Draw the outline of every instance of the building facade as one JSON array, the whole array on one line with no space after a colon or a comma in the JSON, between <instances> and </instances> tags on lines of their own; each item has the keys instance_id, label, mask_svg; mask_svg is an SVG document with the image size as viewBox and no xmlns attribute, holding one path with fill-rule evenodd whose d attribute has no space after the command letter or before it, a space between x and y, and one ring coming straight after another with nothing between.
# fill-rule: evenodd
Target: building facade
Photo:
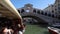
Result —
<instances>
[{"instance_id":1,"label":"building facade","mask_svg":"<svg viewBox=\"0 0 60 34\"><path fill-rule=\"evenodd\" d=\"M56 0L54 4L55 12L60 20L60 0Z\"/></svg>"},{"instance_id":2,"label":"building facade","mask_svg":"<svg viewBox=\"0 0 60 34\"><path fill-rule=\"evenodd\" d=\"M54 11L54 5L50 5L43 10L46 14L47 12L47 15L50 15L52 17L56 17L56 15Z\"/></svg>"},{"instance_id":3,"label":"building facade","mask_svg":"<svg viewBox=\"0 0 60 34\"><path fill-rule=\"evenodd\" d=\"M43 10L43 11L48 13L49 15L50 13L52 18L53 17L60 19L60 0L55 0L55 3L53 5L49 5L48 7Z\"/></svg>"}]
</instances>

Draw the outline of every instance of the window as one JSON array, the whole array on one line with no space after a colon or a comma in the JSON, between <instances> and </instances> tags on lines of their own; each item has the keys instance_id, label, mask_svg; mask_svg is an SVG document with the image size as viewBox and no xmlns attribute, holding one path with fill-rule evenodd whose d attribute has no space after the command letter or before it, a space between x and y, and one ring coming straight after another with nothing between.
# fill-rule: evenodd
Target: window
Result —
<instances>
[{"instance_id":1,"label":"window","mask_svg":"<svg viewBox=\"0 0 60 34\"><path fill-rule=\"evenodd\" d=\"M47 15L47 12L45 12L45 15Z\"/></svg>"},{"instance_id":2,"label":"window","mask_svg":"<svg viewBox=\"0 0 60 34\"><path fill-rule=\"evenodd\" d=\"M37 13L40 14L40 10L38 10Z\"/></svg>"},{"instance_id":3,"label":"window","mask_svg":"<svg viewBox=\"0 0 60 34\"><path fill-rule=\"evenodd\" d=\"M55 7L55 12L57 10Z\"/></svg>"},{"instance_id":4,"label":"window","mask_svg":"<svg viewBox=\"0 0 60 34\"><path fill-rule=\"evenodd\" d=\"M49 16L51 16L50 12L48 15Z\"/></svg>"},{"instance_id":5,"label":"window","mask_svg":"<svg viewBox=\"0 0 60 34\"><path fill-rule=\"evenodd\" d=\"M43 15L43 11L41 11L42 16Z\"/></svg>"},{"instance_id":6,"label":"window","mask_svg":"<svg viewBox=\"0 0 60 34\"><path fill-rule=\"evenodd\" d=\"M20 13L20 10L17 11Z\"/></svg>"},{"instance_id":7,"label":"window","mask_svg":"<svg viewBox=\"0 0 60 34\"><path fill-rule=\"evenodd\" d=\"M60 19L60 15L59 14L58 19Z\"/></svg>"},{"instance_id":8,"label":"window","mask_svg":"<svg viewBox=\"0 0 60 34\"><path fill-rule=\"evenodd\" d=\"M52 17L54 17L54 14L52 14Z\"/></svg>"},{"instance_id":9,"label":"window","mask_svg":"<svg viewBox=\"0 0 60 34\"><path fill-rule=\"evenodd\" d=\"M24 11L24 9L22 9L21 12L22 14Z\"/></svg>"},{"instance_id":10,"label":"window","mask_svg":"<svg viewBox=\"0 0 60 34\"><path fill-rule=\"evenodd\" d=\"M32 11L36 13L36 9L35 9Z\"/></svg>"},{"instance_id":11,"label":"window","mask_svg":"<svg viewBox=\"0 0 60 34\"><path fill-rule=\"evenodd\" d=\"M60 7L58 7L58 10L60 10Z\"/></svg>"},{"instance_id":12,"label":"window","mask_svg":"<svg viewBox=\"0 0 60 34\"><path fill-rule=\"evenodd\" d=\"M52 12L53 13L54 13L53 9Z\"/></svg>"},{"instance_id":13,"label":"window","mask_svg":"<svg viewBox=\"0 0 60 34\"><path fill-rule=\"evenodd\" d=\"M57 11L60 13L60 10Z\"/></svg>"}]
</instances>

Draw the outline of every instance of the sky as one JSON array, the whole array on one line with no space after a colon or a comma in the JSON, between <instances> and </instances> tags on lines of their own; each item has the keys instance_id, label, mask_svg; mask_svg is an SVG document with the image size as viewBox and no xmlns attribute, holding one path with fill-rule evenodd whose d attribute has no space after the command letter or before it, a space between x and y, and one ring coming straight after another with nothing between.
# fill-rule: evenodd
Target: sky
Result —
<instances>
[{"instance_id":1,"label":"sky","mask_svg":"<svg viewBox=\"0 0 60 34\"><path fill-rule=\"evenodd\" d=\"M24 5L29 3L32 4L34 8L43 9L47 7L49 6L47 5L54 4L55 0L11 0L11 1L16 8L20 8L25 6Z\"/></svg>"}]
</instances>

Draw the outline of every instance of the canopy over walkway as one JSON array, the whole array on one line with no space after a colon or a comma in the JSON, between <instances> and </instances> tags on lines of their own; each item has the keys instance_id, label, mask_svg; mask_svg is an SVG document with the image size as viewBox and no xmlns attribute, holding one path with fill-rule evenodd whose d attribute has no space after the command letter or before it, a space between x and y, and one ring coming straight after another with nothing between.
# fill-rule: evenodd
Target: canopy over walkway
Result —
<instances>
[{"instance_id":1,"label":"canopy over walkway","mask_svg":"<svg viewBox=\"0 0 60 34\"><path fill-rule=\"evenodd\" d=\"M21 19L21 17L17 10L16 9L10 1L11 0L0 0L0 17L5 17L13 19L14 17L14 19L19 18Z\"/></svg>"}]
</instances>

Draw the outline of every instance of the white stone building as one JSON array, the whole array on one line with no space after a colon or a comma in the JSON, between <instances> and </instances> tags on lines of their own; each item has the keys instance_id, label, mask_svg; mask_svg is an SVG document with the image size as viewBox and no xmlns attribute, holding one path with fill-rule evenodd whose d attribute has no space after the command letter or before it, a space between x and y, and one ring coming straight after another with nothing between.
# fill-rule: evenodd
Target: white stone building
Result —
<instances>
[{"instance_id":1,"label":"white stone building","mask_svg":"<svg viewBox=\"0 0 60 34\"><path fill-rule=\"evenodd\" d=\"M52 17L54 17L59 18L60 16L60 0L55 0L55 3L52 5L50 5L43 10L45 13L46 11L48 15L50 13Z\"/></svg>"}]
</instances>

